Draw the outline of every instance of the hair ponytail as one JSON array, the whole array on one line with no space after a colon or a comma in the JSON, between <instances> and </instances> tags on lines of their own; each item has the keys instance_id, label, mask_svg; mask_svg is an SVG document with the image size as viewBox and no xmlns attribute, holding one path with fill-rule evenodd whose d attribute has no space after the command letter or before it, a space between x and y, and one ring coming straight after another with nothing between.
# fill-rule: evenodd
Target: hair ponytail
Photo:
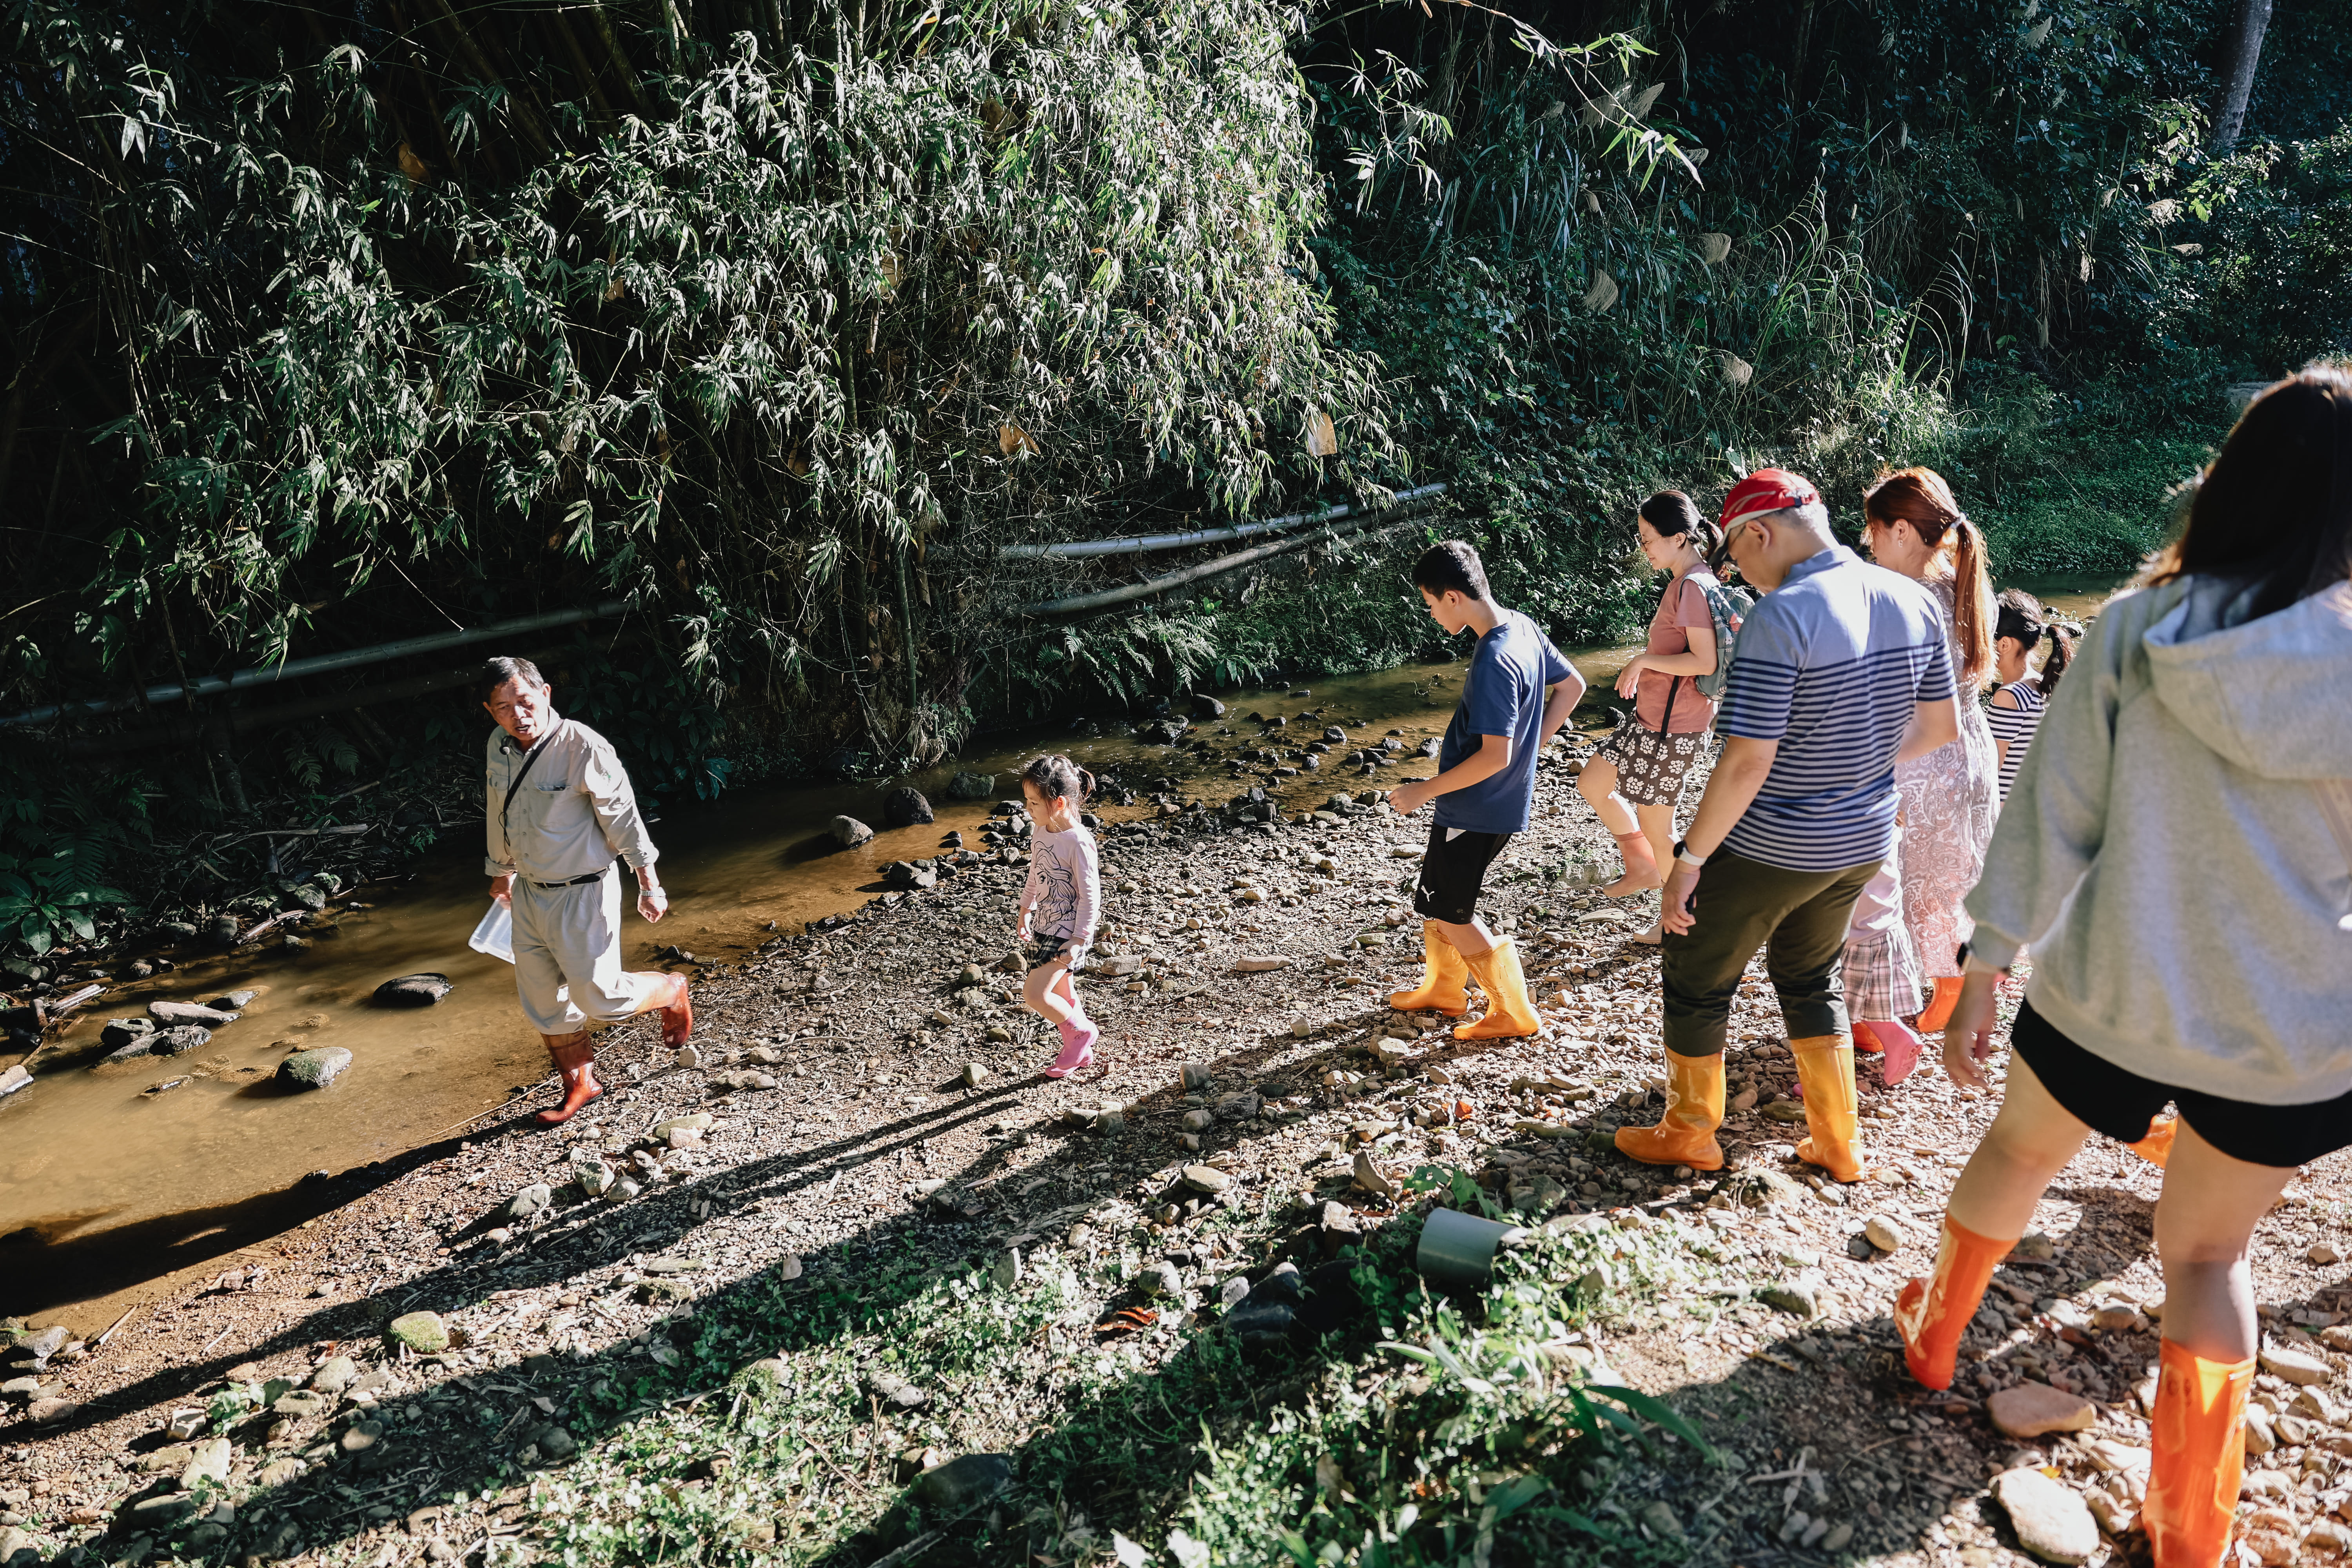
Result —
<instances>
[{"instance_id":1,"label":"hair ponytail","mask_svg":"<svg viewBox=\"0 0 2352 1568\"><path fill-rule=\"evenodd\" d=\"M1962 685L1981 688L1994 667L1995 605L1983 535L1959 508L1948 481L1930 468L1914 467L1882 475L1864 495L1864 517L1884 526L1906 521L1929 551L1943 552L1948 536L1953 555L1954 634L1960 666L1954 673Z\"/></svg>"},{"instance_id":2,"label":"hair ponytail","mask_svg":"<svg viewBox=\"0 0 2352 1568\"><path fill-rule=\"evenodd\" d=\"M1951 529L1955 536L1955 628L1963 667L1958 673L1965 684L1980 687L1994 666L1994 597L1983 537L1964 513L1956 517Z\"/></svg>"},{"instance_id":3,"label":"hair ponytail","mask_svg":"<svg viewBox=\"0 0 2352 1568\"><path fill-rule=\"evenodd\" d=\"M2045 699L2049 697L2071 663L2074 648L2074 637L2058 625L2053 622L2044 629L2049 647L2036 683L2037 689Z\"/></svg>"}]
</instances>

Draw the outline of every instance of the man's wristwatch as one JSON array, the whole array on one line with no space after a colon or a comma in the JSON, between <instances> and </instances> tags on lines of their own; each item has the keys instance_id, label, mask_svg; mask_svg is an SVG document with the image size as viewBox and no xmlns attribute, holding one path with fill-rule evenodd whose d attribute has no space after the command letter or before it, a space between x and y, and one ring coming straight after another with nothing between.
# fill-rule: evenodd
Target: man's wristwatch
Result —
<instances>
[{"instance_id":1,"label":"man's wristwatch","mask_svg":"<svg viewBox=\"0 0 2352 1568\"><path fill-rule=\"evenodd\" d=\"M1695 868L1703 868L1708 857L1696 855L1690 850L1686 840L1677 841L1675 847L1675 858L1680 863Z\"/></svg>"}]
</instances>

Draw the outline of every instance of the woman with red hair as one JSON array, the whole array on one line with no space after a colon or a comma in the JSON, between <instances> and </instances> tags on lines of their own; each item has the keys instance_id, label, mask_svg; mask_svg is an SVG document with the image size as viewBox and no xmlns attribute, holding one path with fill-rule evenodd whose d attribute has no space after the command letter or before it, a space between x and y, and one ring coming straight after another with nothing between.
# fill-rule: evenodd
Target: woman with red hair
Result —
<instances>
[{"instance_id":1,"label":"woman with red hair","mask_svg":"<svg viewBox=\"0 0 2352 1568\"><path fill-rule=\"evenodd\" d=\"M1904 917L1933 994L1916 1026L1925 1034L1942 1030L1961 991L1959 951L1969 931L1962 901L1979 876L1998 811L1998 752L1979 696L1994 668L1995 605L1982 535L1961 511L1947 482L1931 469L1913 467L1882 477L1864 496L1865 542L1874 561L1927 586L1944 608L1951 642L1951 666L1961 695L1959 739L1895 770L1903 825L1898 854Z\"/></svg>"}]
</instances>

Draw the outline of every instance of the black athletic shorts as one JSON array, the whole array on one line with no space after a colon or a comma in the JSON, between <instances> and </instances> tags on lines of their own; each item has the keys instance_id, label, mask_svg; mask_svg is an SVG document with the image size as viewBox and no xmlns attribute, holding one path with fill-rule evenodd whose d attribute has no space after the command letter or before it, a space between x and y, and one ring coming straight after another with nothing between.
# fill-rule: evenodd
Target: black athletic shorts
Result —
<instances>
[{"instance_id":1,"label":"black athletic shorts","mask_svg":"<svg viewBox=\"0 0 2352 1568\"><path fill-rule=\"evenodd\" d=\"M1451 829L1433 825L1416 887L1412 908L1424 919L1465 925L1473 920L1486 870L1498 857L1512 835Z\"/></svg>"},{"instance_id":2,"label":"black athletic shorts","mask_svg":"<svg viewBox=\"0 0 2352 1568\"><path fill-rule=\"evenodd\" d=\"M2248 1103L2163 1085L2112 1064L2065 1037L2027 1004L2021 1004L2011 1033L2011 1047L2061 1106L2096 1131L2123 1143L2139 1141L2168 1101L2177 1104L2182 1120L2220 1152L2248 1163L2281 1168L2303 1165L2352 1144L2352 1094L2325 1101L2283 1106Z\"/></svg>"}]
</instances>

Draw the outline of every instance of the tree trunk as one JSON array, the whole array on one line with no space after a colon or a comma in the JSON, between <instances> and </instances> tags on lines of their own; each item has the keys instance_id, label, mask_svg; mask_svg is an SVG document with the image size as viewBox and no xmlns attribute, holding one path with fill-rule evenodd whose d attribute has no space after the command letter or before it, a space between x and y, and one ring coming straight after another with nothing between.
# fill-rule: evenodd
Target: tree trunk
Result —
<instances>
[{"instance_id":1,"label":"tree trunk","mask_svg":"<svg viewBox=\"0 0 2352 1568\"><path fill-rule=\"evenodd\" d=\"M2257 69L2263 36L2273 11L2273 0L2238 0L2237 12L2222 71L2224 95L2214 122L2210 151L2214 156L2226 156L2233 150L2242 132Z\"/></svg>"}]
</instances>

